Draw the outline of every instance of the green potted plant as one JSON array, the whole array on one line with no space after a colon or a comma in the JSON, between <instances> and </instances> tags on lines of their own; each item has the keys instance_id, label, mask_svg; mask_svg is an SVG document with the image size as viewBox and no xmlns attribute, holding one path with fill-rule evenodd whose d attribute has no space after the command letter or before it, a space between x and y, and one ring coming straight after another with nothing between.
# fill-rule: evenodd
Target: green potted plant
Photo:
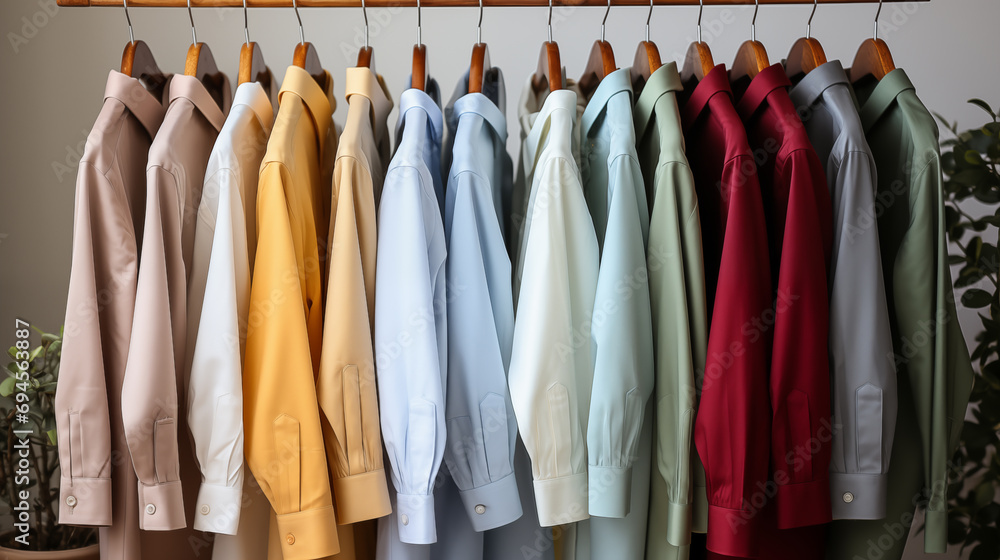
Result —
<instances>
[{"instance_id":1,"label":"green potted plant","mask_svg":"<svg viewBox=\"0 0 1000 560\"><path fill-rule=\"evenodd\" d=\"M962 290L961 305L979 311L981 326L972 356L977 373L969 404L973 420L965 420L959 447L953 459L953 474L949 488L949 543L960 546L970 560L995 560L1000 557L1000 498L1000 438L1000 300L998 296L998 269L997 228L1000 224L1000 124L997 113L985 101L974 99L969 102L983 109L990 118L980 128L959 132L957 125L937 116L954 137L942 142L942 166L945 177L946 219L949 238L961 251L950 256L951 265L961 265L954 287ZM980 211L970 211L973 202L979 202Z\"/></svg>"},{"instance_id":2,"label":"green potted plant","mask_svg":"<svg viewBox=\"0 0 1000 560\"><path fill-rule=\"evenodd\" d=\"M0 555L6 560L88 560L100 558L95 529L58 525L56 503L59 495L59 472L54 401L61 354L62 334L47 333L35 328L41 339L40 345L31 349L27 330L22 328L16 345L8 350L10 360L0 383L0 466L0 499L16 525L4 527L13 530L0 534ZM26 517L28 522L18 526Z\"/></svg>"}]
</instances>

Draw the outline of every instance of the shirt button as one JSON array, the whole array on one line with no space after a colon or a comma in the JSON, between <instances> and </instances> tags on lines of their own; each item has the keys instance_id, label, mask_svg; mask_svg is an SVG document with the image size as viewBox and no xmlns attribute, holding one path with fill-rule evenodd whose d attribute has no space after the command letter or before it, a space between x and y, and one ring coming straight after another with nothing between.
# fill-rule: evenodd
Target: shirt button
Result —
<instances>
[{"instance_id":1,"label":"shirt button","mask_svg":"<svg viewBox=\"0 0 1000 560\"><path fill-rule=\"evenodd\" d=\"M854 495L850 492L845 492L842 497L842 498L845 503L849 503L853 502L854 498Z\"/></svg>"},{"instance_id":2,"label":"shirt button","mask_svg":"<svg viewBox=\"0 0 1000 560\"><path fill-rule=\"evenodd\" d=\"M408 525L409 519L407 515L406 514L402 514L400 519L402 523L404 526Z\"/></svg>"},{"instance_id":3,"label":"shirt button","mask_svg":"<svg viewBox=\"0 0 1000 560\"><path fill-rule=\"evenodd\" d=\"M475 512L480 515L484 514L486 512L486 508L485 505L480 504L475 506Z\"/></svg>"},{"instance_id":4,"label":"shirt button","mask_svg":"<svg viewBox=\"0 0 1000 560\"><path fill-rule=\"evenodd\" d=\"M206 504L201 506L200 511L202 515L208 515L210 512L210 506Z\"/></svg>"},{"instance_id":5,"label":"shirt button","mask_svg":"<svg viewBox=\"0 0 1000 560\"><path fill-rule=\"evenodd\" d=\"M156 508L154 504L148 504L145 509L146 514L151 515L155 514L156 510Z\"/></svg>"},{"instance_id":6,"label":"shirt button","mask_svg":"<svg viewBox=\"0 0 1000 560\"><path fill-rule=\"evenodd\" d=\"M66 498L66 504L70 507L74 507L76 506L78 502L76 497L72 495L71 495Z\"/></svg>"},{"instance_id":7,"label":"shirt button","mask_svg":"<svg viewBox=\"0 0 1000 560\"><path fill-rule=\"evenodd\" d=\"M286 541L288 545L293 545L295 542L295 538L293 534L289 533L286 537Z\"/></svg>"}]
</instances>

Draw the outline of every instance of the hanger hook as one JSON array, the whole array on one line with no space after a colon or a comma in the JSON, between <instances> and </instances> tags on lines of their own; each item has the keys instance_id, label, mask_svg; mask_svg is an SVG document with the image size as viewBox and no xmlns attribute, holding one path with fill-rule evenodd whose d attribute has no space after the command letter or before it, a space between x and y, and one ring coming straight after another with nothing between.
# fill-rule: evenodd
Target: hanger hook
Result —
<instances>
[{"instance_id":1,"label":"hanger hook","mask_svg":"<svg viewBox=\"0 0 1000 560\"><path fill-rule=\"evenodd\" d=\"M479 18L477 28L477 44L482 42L481 38L482 26L483 15L484 9L483 4L483 0L479 0Z\"/></svg>"},{"instance_id":2,"label":"hanger hook","mask_svg":"<svg viewBox=\"0 0 1000 560\"><path fill-rule=\"evenodd\" d=\"M755 34L755 24L759 8L759 0L755 0L755 8L752 20L751 27L751 41L756 41Z\"/></svg>"},{"instance_id":3,"label":"hanger hook","mask_svg":"<svg viewBox=\"0 0 1000 560\"><path fill-rule=\"evenodd\" d=\"M704 7L703 0L699 0L699 10L697 22L697 35L699 43L703 42L702 39L702 19L703 11Z\"/></svg>"},{"instance_id":4,"label":"hanger hook","mask_svg":"<svg viewBox=\"0 0 1000 560\"><path fill-rule=\"evenodd\" d=\"M302 21L298 9L296 0L292 0L293 9L297 19L298 23L298 27L300 39L300 44L305 44L304 37L304 33Z\"/></svg>"},{"instance_id":5,"label":"hanger hook","mask_svg":"<svg viewBox=\"0 0 1000 560\"><path fill-rule=\"evenodd\" d=\"M646 22L645 27L645 38L646 42L650 42L650 22L653 9L654 5L654 0L650 0L650 9L648 13Z\"/></svg>"},{"instance_id":6,"label":"hanger hook","mask_svg":"<svg viewBox=\"0 0 1000 560\"><path fill-rule=\"evenodd\" d=\"M548 5L548 20L547 24L548 30L548 41L551 42L553 41L552 26L552 20L553 4L552 0L549 0Z\"/></svg>"},{"instance_id":7,"label":"hanger hook","mask_svg":"<svg viewBox=\"0 0 1000 560\"><path fill-rule=\"evenodd\" d=\"M126 18L127 22L128 30L131 44L135 43L134 39L133 30L128 10L127 0L123 0L123 5Z\"/></svg>"},{"instance_id":8,"label":"hanger hook","mask_svg":"<svg viewBox=\"0 0 1000 560\"><path fill-rule=\"evenodd\" d=\"M422 44L422 28L421 7L420 0L417 0L416 4L417 12L417 44L420 45Z\"/></svg>"},{"instance_id":9,"label":"hanger hook","mask_svg":"<svg viewBox=\"0 0 1000 560\"><path fill-rule=\"evenodd\" d=\"M873 40L878 40L878 22L879 18L882 8L882 4L883 4L882 0L879 0L878 9L875 16L874 23Z\"/></svg>"},{"instance_id":10,"label":"hanger hook","mask_svg":"<svg viewBox=\"0 0 1000 560\"><path fill-rule=\"evenodd\" d=\"M367 11L366 7L365 0L361 0L361 5L363 12L364 23L365 27L364 32L364 48L367 50L369 47L369 27L367 15Z\"/></svg>"},{"instance_id":11,"label":"hanger hook","mask_svg":"<svg viewBox=\"0 0 1000 560\"><path fill-rule=\"evenodd\" d=\"M607 8L602 21L601 28L601 41L604 42L605 40L605 26L611 7L611 0L608 0Z\"/></svg>"},{"instance_id":12,"label":"hanger hook","mask_svg":"<svg viewBox=\"0 0 1000 560\"><path fill-rule=\"evenodd\" d=\"M807 28L806 37L807 39L811 38L811 25L818 6L818 0L814 0L813 7L809 18L807 24Z\"/></svg>"},{"instance_id":13,"label":"hanger hook","mask_svg":"<svg viewBox=\"0 0 1000 560\"><path fill-rule=\"evenodd\" d=\"M244 20L244 25L245 43L249 46L250 40L249 42L248 21L248 12L246 0L243 0Z\"/></svg>"},{"instance_id":14,"label":"hanger hook","mask_svg":"<svg viewBox=\"0 0 1000 560\"><path fill-rule=\"evenodd\" d=\"M191 0L187 0L187 9L189 14L189 18L191 26L192 38L192 44L197 44L197 40L195 24L193 19L193 15L191 7Z\"/></svg>"}]
</instances>

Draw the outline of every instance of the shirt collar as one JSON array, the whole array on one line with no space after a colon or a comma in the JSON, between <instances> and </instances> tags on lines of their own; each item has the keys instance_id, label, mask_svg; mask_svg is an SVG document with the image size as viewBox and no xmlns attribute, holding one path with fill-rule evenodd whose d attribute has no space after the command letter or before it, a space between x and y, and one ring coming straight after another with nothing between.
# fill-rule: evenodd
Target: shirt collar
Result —
<instances>
[{"instance_id":1,"label":"shirt collar","mask_svg":"<svg viewBox=\"0 0 1000 560\"><path fill-rule=\"evenodd\" d=\"M636 128L636 138L643 138L647 127L653 115L655 106L660 97L668 93L681 91L683 87L675 62L671 61L663 65L651 74L640 94L634 109L634 120Z\"/></svg>"},{"instance_id":2,"label":"shirt collar","mask_svg":"<svg viewBox=\"0 0 1000 560\"><path fill-rule=\"evenodd\" d=\"M826 89L839 84L849 84L849 80L839 60L832 60L817 67L805 75L800 82L790 90L789 94L795 106L800 109L812 106L820 97Z\"/></svg>"},{"instance_id":3,"label":"shirt collar","mask_svg":"<svg viewBox=\"0 0 1000 560\"><path fill-rule=\"evenodd\" d=\"M326 138L335 104L331 94L332 77L326 72L325 88L320 86L310 73L296 65L291 65L286 70L285 76L278 94L279 102L283 96L289 93L301 98L306 106L314 124L321 147Z\"/></svg>"},{"instance_id":4,"label":"shirt collar","mask_svg":"<svg viewBox=\"0 0 1000 560\"><path fill-rule=\"evenodd\" d=\"M791 87L791 83L781 64L774 64L760 71L752 80L743 96L736 105L737 111L744 120L749 119L760 107L770 93L778 89Z\"/></svg>"},{"instance_id":5,"label":"shirt collar","mask_svg":"<svg viewBox=\"0 0 1000 560\"><path fill-rule=\"evenodd\" d=\"M213 98L204 85L197 77L184 75L175 75L170 83L169 103L179 98L184 98L191 102L195 107L217 131L221 130L225 120L225 114L223 110ZM231 91L229 87L227 77L224 87L224 104L228 105L231 100Z\"/></svg>"},{"instance_id":6,"label":"shirt collar","mask_svg":"<svg viewBox=\"0 0 1000 560\"><path fill-rule=\"evenodd\" d=\"M622 68L607 75L601 80L587 104L581 119L581 124L584 136L588 134L591 128L603 112L610 99L618 93L627 92L631 98L632 93L630 73L629 68ZM631 106L631 100L628 105Z\"/></svg>"},{"instance_id":7,"label":"shirt collar","mask_svg":"<svg viewBox=\"0 0 1000 560\"><path fill-rule=\"evenodd\" d=\"M252 109L263 128L265 133L269 135L274 122L273 113L273 109L268 95L260 84L256 82L247 82L239 85L234 96L233 102L233 106L244 105Z\"/></svg>"},{"instance_id":8,"label":"shirt collar","mask_svg":"<svg viewBox=\"0 0 1000 560\"><path fill-rule=\"evenodd\" d=\"M436 82L429 80L428 86L434 82L435 88L428 87L426 91L412 88L404 91L400 97L399 114L396 125L396 133L398 139L404 125L407 113L412 109L418 109L425 112L431 125L431 132L433 137L439 143L443 133L443 120L437 92Z\"/></svg>"},{"instance_id":9,"label":"shirt collar","mask_svg":"<svg viewBox=\"0 0 1000 560\"><path fill-rule=\"evenodd\" d=\"M165 112L165 106L145 88L138 79L130 77L117 71L111 70L107 81L104 99L112 98L121 102L139 121L147 131L150 137L154 137L163 119Z\"/></svg>"},{"instance_id":10,"label":"shirt collar","mask_svg":"<svg viewBox=\"0 0 1000 560\"><path fill-rule=\"evenodd\" d=\"M903 69L897 68L883 77L874 88L870 96L861 109L860 116L866 132L868 132L872 126L892 104L898 95L907 90L915 89Z\"/></svg>"},{"instance_id":11,"label":"shirt collar","mask_svg":"<svg viewBox=\"0 0 1000 560\"><path fill-rule=\"evenodd\" d=\"M507 134L506 119L504 113L495 103L482 93L468 93L456 100L453 107L452 117L457 121L465 114L470 113L476 114L483 118L503 142L506 142Z\"/></svg>"},{"instance_id":12,"label":"shirt collar","mask_svg":"<svg viewBox=\"0 0 1000 560\"><path fill-rule=\"evenodd\" d=\"M382 77L376 74L366 67L353 67L346 70L346 86L345 97L349 100L352 95L360 95L368 99L371 104L371 115L373 128L376 123L385 122L389 113L393 107L393 103L389 97Z\"/></svg>"},{"instance_id":13,"label":"shirt collar","mask_svg":"<svg viewBox=\"0 0 1000 560\"><path fill-rule=\"evenodd\" d=\"M707 105L710 99L719 93L724 93L732 98L732 94L725 65L719 64L714 67L696 86L682 109L682 117L683 125L686 130L695 122Z\"/></svg>"}]
</instances>

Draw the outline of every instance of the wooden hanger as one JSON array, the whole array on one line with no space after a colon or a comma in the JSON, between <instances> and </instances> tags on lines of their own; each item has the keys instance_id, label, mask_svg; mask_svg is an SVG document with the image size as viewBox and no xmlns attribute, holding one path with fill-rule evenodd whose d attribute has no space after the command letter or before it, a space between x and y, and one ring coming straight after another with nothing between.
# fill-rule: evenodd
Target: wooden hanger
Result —
<instances>
[{"instance_id":1,"label":"wooden hanger","mask_svg":"<svg viewBox=\"0 0 1000 560\"><path fill-rule=\"evenodd\" d=\"M650 8L646 23L646 31L645 40L639 43L636 51L631 69L631 77L633 90L636 96L640 94L643 87L650 77L662 64L659 52L657 46L650 41L649 24L653 8L653 0L650 0Z\"/></svg>"},{"instance_id":2,"label":"wooden hanger","mask_svg":"<svg viewBox=\"0 0 1000 560\"><path fill-rule=\"evenodd\" d=\"M793 45L785 61L785 67L786 73L793 82L800 80L803 76L821 65L826 63L827 59L824 51L818 40L811 37L811 25L819 0L814 0L813 8L807 24L806 36L797 40Z\"/></svg>"},{"instance_id":3,"label":"wooden hanger","mask_svg":"<svg viewBox=\"0 0 1000 560\"><path fill-rule=\"evenodd\" d=\"M607 75L617 70L615 59L612 47L605 39L605 23L611 7L611 0L608 0L608 6L601 27L601 39L595 42L592 47L587 64L581 77L578 81L578 85L584 97L588 98Z\"/></svg>"},{"instance_id":4,"label":"wooden hanger","mask_svg":"<svg viewBox=\"0 0 1000 560\"><path fill-rule=\"evenodd\" d=\"M243 0L245 42L241 47L238 71L238 85L251 82L258 82L267 93L271 90L272 80L272 74L265 62L260 46L255 42L249 41L248 22L248 14L246 0Z\"/></svg>"},{"instance_id":5,"label":"wooden hanger","mask_svg":"<svg viewBox=\"0 0 1000 560\"><path fill-rule=\"evenodd\" d=\"M485 79L485 75L491 67L489 52L488 46L481 41L481 29L483 13L483 7L482 0L480 0L480 13L479 22L477 28L477 43L474 45L471 58L469 74L469 93L481 93Z\"/></svg>"},{"instance_id":6,"label":"wooden hanger","mask_svg":"<svg viewBox=\"0 0 1000 560\"><path fill-rule=\"evenodd\" d=\"M755 0L755 9L751 27L751 39L743 43L738 50L730 74L730 78L732 82L749 79L753 79L761 71L770 66L764 45L755 39L755 23L760 1Z\"/></svg>"},{"instance_id":7,"label":"wooden hanger","mask_svg":"<svg viewBox=\"0 0 1000 560\"><path fill-rule=\"evenodd\" d=\"M227 78L220 72L210 48L205 43L197 41L196 31L190 1L188 0L188 9L192 35L192 43L187 52L184 74L196 78L205 85L208 91L221 109L224 105L223 92Z\"/></svg>"},{"instance_id":8,"label":"wooden hanger","mask_svg":"<svg viewBox=\"0 0 1000 560\"><path fill-rule=\"evenodd\" d=\"M425 90L428 76L426 57L426 47L422 42L420 0L417 0L417 41L413 48L412 59L411 82L411 88L421 90Z\"/></svg>"},{"instance_id":9,"label":"wooden hanger","mask_svg":"<svg viewBox=\"0 0 1000 560\"><path fill-rule=\"evenodd\" d=\"M881 10L882 4L881 0L875 18L873 39L866 39L860 46L850 69L850 79L852 83L857 84L866 79L880 80L886 75L895 69L891 53L885 41L877 37L878 27L878 20Z\"/></svg>"},{"instance_id":10,"label":"wooden hanger","mask_svg":"<svg viewBox=\"0 0 1000 560\"><path fill-rule=\"evenodd\" d=\"M550 92L559 90L563 88L562 69L558 44L552 40L551 18L552 14L552 0L549 0L548 31L548 41L544 42L540 50L536 71L532 78L532 86L535 93L539 94L547 88Z\"/></svg>"},{"instance_id":11,"label":"wooden hanger","mask_svg":"<svg viewBox=\"0 0 1000 560\"><path fill-rule=\"evenodd\" d=\"M697 40L689 45L681 71L681 78L683 83L697 82L703 79L715 66L711 51L708 45L702 41L701 24L704 5L702 0L698 0L700 6L697 24Z\"/></svg>"},{"instance_id":12,"label":"wooden hanger","mask_svg":"<svg viewBox=\"0 0 1000 560\"><path fill-rule=\"evenodd\" d=\"M120 69L121 73L140 80L144 87L155 97L159 99L163 98L163 91L168 79L167 75L159 68L148 45L143 40L135 41L126 0L123 0L130 38L123 51Z\"/></svg>"},{"instance_id":13,"label":"wooden hanger","mask_svg":"<svg viewBox=\"0 0 1000 560\"><path fill-rule=\"evenodd\" d=\"M365 25L364 38L365 42L363 47L359 50L356 67L369 67L374 74L375 72L374 50L369 45L369 31L367 13L364 0L361 0Z\"/></svg>"},{"instance_id":14,"label":"wooden hanger","mask_svg":"<svg viewBox=\"0 0 1000 560\"><path fill-rule=\"evenodd\" d=\"M295 46L293 53L293 65L303 69L312 76L317 83L321 87L325 89L326 85L327 76L320 62L318 54L313 44L304 41L304 32L301 18L298 11L296 0L292 0L294 12L298 21L298 26L300 38L300 42Z\"/></svg>"}]
</instances>

